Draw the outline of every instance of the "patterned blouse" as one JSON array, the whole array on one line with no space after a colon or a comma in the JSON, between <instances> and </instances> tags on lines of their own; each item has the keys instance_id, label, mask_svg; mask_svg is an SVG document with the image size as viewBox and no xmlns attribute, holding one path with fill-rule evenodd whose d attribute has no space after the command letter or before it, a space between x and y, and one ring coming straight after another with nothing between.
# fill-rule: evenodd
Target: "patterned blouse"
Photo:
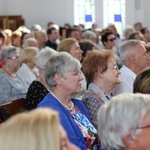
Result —
<instances>
[{"instance_id":1,"label":"patterned blouse","mask_svg":"<svg viewBox=\"0 0 150 150\"><path fill-rule=\"evenodd\" d=\"M37 81L33 81L29 87L26 97L26 108L30 110L36 108L38 103L42 101L43 99L49 92L47 89L41 82Z\"/></svg>"},{"instance_id":2,"label":"patterned blouse","mask_svg":"<svg viewBox=\"0 0 150 150\"><path fill-rule=\"evenodd\" d=\"M87 91L85 92L83 97L82 100L88 111L91 118L92 122L96 129L97 129L97 114L100 107L100 106L109 101L109 99L107 95L96 85L94 83L90 83Z\"/></svg>"}]
</instances>

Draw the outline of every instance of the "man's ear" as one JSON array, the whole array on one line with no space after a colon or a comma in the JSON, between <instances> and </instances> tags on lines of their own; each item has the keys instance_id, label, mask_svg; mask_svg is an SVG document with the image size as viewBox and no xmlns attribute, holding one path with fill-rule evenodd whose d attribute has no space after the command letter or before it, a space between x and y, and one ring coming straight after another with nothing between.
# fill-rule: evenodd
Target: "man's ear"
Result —
<instances>
[{"instance_id":1,"label":"man's ear","mask_svg":"<svg viewBox=\"0 0 150 150\"><path fill-rule=\"evenodd\" d=\"M61 75L56 73L54 76L54 78L58 85L61 85L62 83L62 76Z\"/></svg>"},{"instance_id":2,"label":"man's ear","mask_svg":"<svg viewBox=\"0 0 150 150\"><path fill-rule=\"evenodd\" d=\"M137 136L135 135L129 134L127 134L123 136L122 139L123 142L126 148L132 149L136 149L137 145L136 140L137 142Z\"/></svg>"}]
</instances>

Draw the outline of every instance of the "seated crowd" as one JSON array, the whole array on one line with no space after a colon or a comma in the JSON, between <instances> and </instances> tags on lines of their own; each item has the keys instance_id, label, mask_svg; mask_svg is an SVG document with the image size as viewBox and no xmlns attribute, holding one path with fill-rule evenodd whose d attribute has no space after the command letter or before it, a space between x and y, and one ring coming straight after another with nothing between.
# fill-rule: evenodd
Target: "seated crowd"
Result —
<instances>
[{"instance_id":1,"label":"seated crowd","mask_svg":"<svg viewBox=\"0 0 150 150\"><path fill-rule=\"evenodd\" d=\"M143 28L141 23L136 25L127 27L124 31L124 38L121 39L114 24L110 24L105 28L100 31L92 26L89 30L84 29L84 25L75 25L71 27L68 23L61 27L51 22L47 26L47 32L38 24L33 25L30 30L23 26L12 32L10 29L5 29L0 32L0 38L1 42L0 49L0 104L4 104L21 98L25 99L25 107L27 112L24 112L11 117L5 122L0 125L0 149L6 150L10 149L10 144L14 150L38 150L80 150L144 150L149 150L148 133L143 132L149 127L150 104L150 31L147 27ZM8 144L4 144L4 139L8 139ZM16 147L17 143L21 138L20 144ZM0 109L0 117L3 114Z\"/></svg>"}]
</instances>

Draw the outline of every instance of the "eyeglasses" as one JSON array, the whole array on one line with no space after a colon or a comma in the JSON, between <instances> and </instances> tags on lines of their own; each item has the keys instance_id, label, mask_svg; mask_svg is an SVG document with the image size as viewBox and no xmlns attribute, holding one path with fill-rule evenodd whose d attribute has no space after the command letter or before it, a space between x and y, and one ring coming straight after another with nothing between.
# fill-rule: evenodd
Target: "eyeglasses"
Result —
<instances>
[{"instance_id":1,"label":"eyeglasses","mask_svg":"<svg viewBox=\"0 0 150 150\"><path fill-rule=\"evenodd\" d=\"M6 58L10 59L14 59L12 60L18 59L21 57L19 56L11 56Z\"/></svg>"},{"instance_id":2,"label":"eyeglasses","mask_svg":"<svg viewBox=\"0 0 150 150\"><path fill-rule=\"evenodd\" d=\"M143 129L150 128L150 125L146 125L148 126L139 127L136 129Z\"/></svg>"},{"instance_id":3,"label":"eyeglasses","mask_svg":"<svg viewBox=\"0 0 150 150\"><path fill-rule=\"evenodd\" d=\"M117 65L113 65L115 66L110 67L112 66L109 67L109 66L106 68L111 69L118 71L119 69Z\"/></svg>"},{"instance_id":4,"label":"eyeglasses","mask_svg":"<svg viewBox=\"0 0 150 150\"><path fill-rule=\"evenodd\" d=\"M112 42L116 40L116 38L111 38L113 39L107 39L107 41L111 41Z\"/></svg>"}]
</instances>

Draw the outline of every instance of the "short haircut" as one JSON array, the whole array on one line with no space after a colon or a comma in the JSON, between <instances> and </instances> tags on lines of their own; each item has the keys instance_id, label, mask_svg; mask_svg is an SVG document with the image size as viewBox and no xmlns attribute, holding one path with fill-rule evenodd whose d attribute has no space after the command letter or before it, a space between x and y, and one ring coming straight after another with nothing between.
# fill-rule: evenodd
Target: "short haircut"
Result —
<instances>
[{"instance_id":1,"label":"short haircut","mask_svg":"<svg viewBox=\"0 0 150 150\"><path fill-rule=\"evenodd\" d=\"M61 52L56 54L51 56L51 57L48 61L45 68L45 75L46 81L48 85L50 90L54 89L57 85L57 84L54 78L55 74L58 74L65 78L68 71L72 71L79 70L80 72L81 66L80 62L69 54L70 53L65 52Z\"/></svg>"},{"instance_id":2,"label":"short haircut","mask_svg":"<svg viewBox=\"0 0 150 150\"><path fill-rule=\"evenodd\" d=\"M79 30L75 28L70 28L66 30L66 38L72 37L71 36L72 32L76 31L79 32Z\"/></svg>"},{"instance_id":3,"label":"short haircut","mask_svg":"<svg viewBox=\"0 0 150 150\"><path fill-rule=\"evenodd\" d=\"M57 49L58 52L66 51L66 52L70 53L70 51L73 45L74 44L79 41L75 40L77 39L71 38L67 38L63 40L62 40L58 46Z\"/></svg>"},{"instance_id":4,"label":"short haircut","mask_svg":"<svg viewBox=\"0 0 150 150\"><path fill-rule=\"evenodd\" d=\"M107 50L103 50L97 51L99 50L94 50L83 60L82 65L82 69L88 83L91 83L93 81L95 74L96 71L100 68L101 68L101 72L105 72L107 69L108 60L112 58L116 60L117 60L117 56L116 55L113 51Z\"/></svg>"},{"instance_id":5,"label":"short haircut","mask_svg":"<svg viewBox=\"0 0 150 150\"><path fill-rule=\"evenodd\" d=\"M102 43L109 41L108 40L108 36L113 34L114 36L113 32L109 31L106 31L106 32L102 34L101 39Z\"/></svg>"},{"instance_id":6,"label":"short haircut","mask_svg":"<svg viewBox=\"0 0 150 150\"><path fill-rule=\"evenodd\" d=\"M88 39L81 39L83 40L79 41L79 45L81 50L83 51L82 56L85 57L86 55L87 50L92 50L97 48L95 43Z\"/></svg>"},{"instance_id":7,"label":"short haircut","mask_svg":"<svg viewBox=\"0 0 150 150\"><path fill-rule=\"evenodd\" d=\"M38 52L38 48L34 47L28 47L26 48L21 50L20 53L21 62L23 63L27 63L32 62L32 61L37 53Z\"/></svg>"},{"instance_id":8,"label":"short haircut","mask_svg":"<svg viewBox=\"0 0 150 150\"><path fill-rule=\"evenodd\" d=\"M149 67L145 69L140 72L136 77L134 81L133 88L133 92L135 93L139 93L150 94L150 67Z\"/></svg>"},{"instance_id":9,"label":"short haircut","mask_svg":"<svg viewBox=\"0 0 150 150\"><path fill-rule=\"evenodd\" d=\"M124 144L122 141L123 136L129 134L137 135L140 131L138 129L142 124L143 120L145 116L150 110L150 95L146 94L133 94L130 93L126 94L121 94L114 97L112 99L110 102L105 104L101 106L99 111L98 114L98 131L101 138L102 149L106 149L110 150L113 149L122 149L124 148Z\"/></svg>"},{"instance_id":10,"label":"short haircut","mask_svg":"<svg viewBox=\"0 0 150 150\"><path fill-rule=\"evenodd\" d=\"M20 50L20 49L16 47L11 45L12 46L6 46L6 47L2 49L1 56L3 66L5 63L5 58L10 57L11 57L11 55L15 52L19 52Z\"/></svg>"},{"instance_id":11,"label":"short haircut","mask_svg":"<svg viewBox=\"0 0 150 150\"><path fill-rule=\"evenodd\" d=\"M23 44L23 48L29 47L37 44L38 47L38 42L37 41L34 37L30 37L26 39Z\"/></svg>"},{"instance_id":12,"label":"short haircut","mask_svg":"<svg viewBox=\"0 0 150 150\"><path fill-rule=\"evenodd\" d=\"M132 33L129 35L129 41L131 39L135 39L135 36L141 33L138 31L136 31Z\"/></svg>"},{"instance_id":13,"label":"short haircut","mask_svg":"<svg viewBox=\"0 0 150 150\"><path fill-rule=\"evenodd\" d=\"M136 46L140 44L143 45L144 45L144 42L137 40L131 39L133 40L128 40L123 42L120 47L119 50L119 52L120 58L123 64L130 63L128 59L128 58L136 53Z\"/></svg>"},{"instance_id":14,"label":"short haircut","mask_svg":"<svg viewBox=\"0 0 150 150\"><path fill-rule=\"evenodd\" d=\"M50 27L52 28L47 29L47 34L52 34L52 30L53 31L57 29L54 27Z\"/></svg>"},{"instance_id":15,"label":"short haircut","mask_svg":"<svg viewBox=\"0 0 150 150\"><path fill-rule=\"evenodd\" d=\"M94 38L97 38L97 36L95 32L88 30L86 32L85 30L82 34L82 39L89 39L90 40Z\"/></svg>"},{"instance_id":16,"label":"short haircut","mask_svg":"<svg viewBox=\"0 0 150 150\"><path fill-rule=\"evenodd\" d=\"M41 69L45 69L45 66L47 62L51 56L51 55L56 53L57 52L53 49L48 47L46 47L42 49L36 54L35 59L35 63L37 67Z\"/></svg>"}]
</instances>

